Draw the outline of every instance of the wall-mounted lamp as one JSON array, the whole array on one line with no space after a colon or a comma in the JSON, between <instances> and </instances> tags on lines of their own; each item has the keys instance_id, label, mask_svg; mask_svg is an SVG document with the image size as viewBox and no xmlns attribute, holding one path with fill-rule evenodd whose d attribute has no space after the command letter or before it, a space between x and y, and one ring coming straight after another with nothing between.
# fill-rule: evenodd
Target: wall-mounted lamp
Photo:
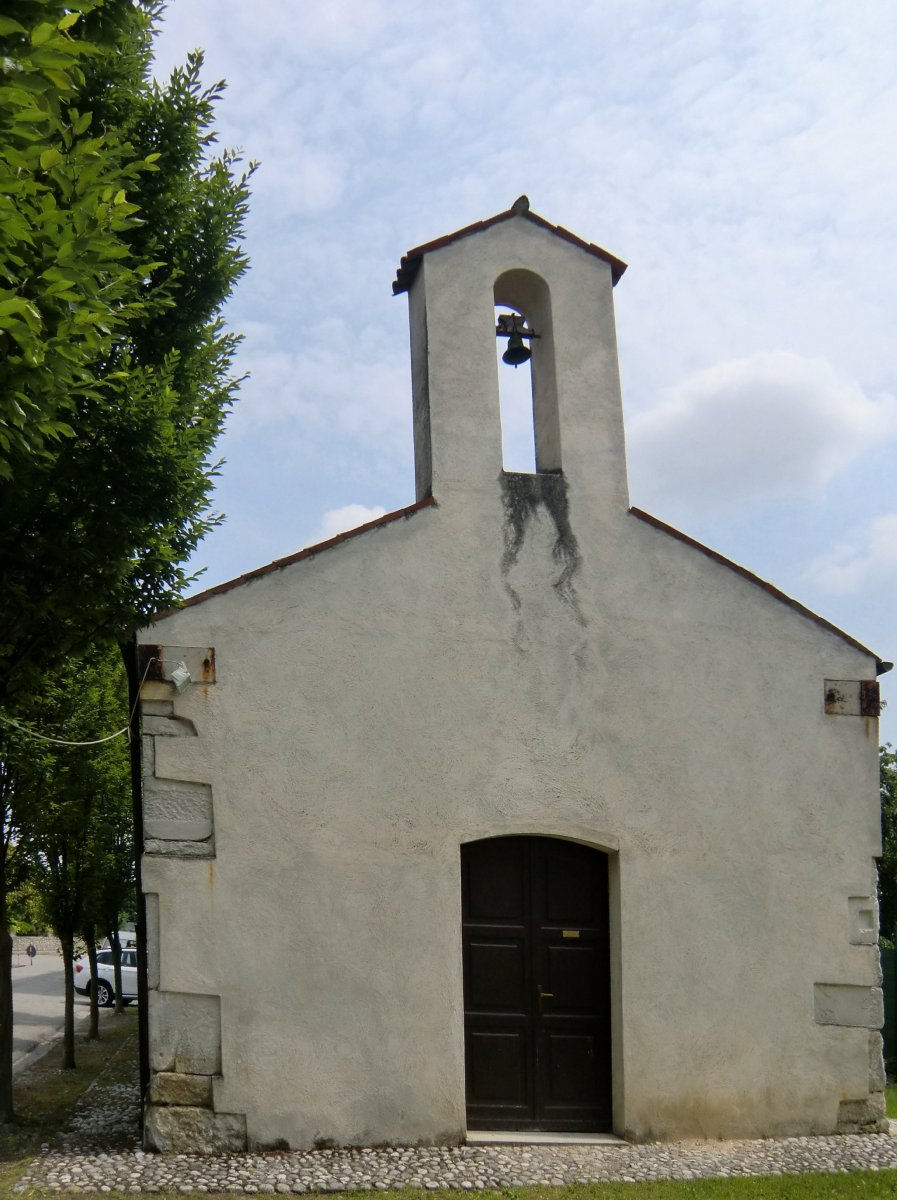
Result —
<instances>
[{"instance_id":1,"label":"wall-mounted lamp","mask_svg":"<svg viewBox=\"0 0 897 1200\"><path fill-rule=\"evenodd\" d=\"M526 327L525 319L522 315L515 313L499 314L496 329L496 337L509 337L509 344L502 356L502 361L515 367L530 360L532 352L531 348L524 344L524 339L532 339L540 336L531 329Z\"/></svg>"},{"instance_id":2,"label":"wall-mounted lamp","mask_svg":"<svg viewBox=\"0 0 897 1200\"><path fill-rule=\"evenodd\" d=\"M171 683L173 684L176 694L180 694L189 686L192 681L190 672L185 661L181 660L171 671Z\"/></svg>"}]
</instances>

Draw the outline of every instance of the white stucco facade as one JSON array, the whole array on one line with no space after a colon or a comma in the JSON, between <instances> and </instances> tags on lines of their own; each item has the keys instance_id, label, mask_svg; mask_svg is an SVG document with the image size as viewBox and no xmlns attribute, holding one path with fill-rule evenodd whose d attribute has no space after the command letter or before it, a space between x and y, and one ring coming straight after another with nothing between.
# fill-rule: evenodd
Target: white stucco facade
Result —
<instances>
[{"instance_id":1,"label":"white stucco facade","mask_svg":"<svg viewBox=\"0 0 897 1200\"><path fill-rule=\"evenodd\" d=\"M875 680L876 656L755 579L628 506L612 292L621 265L521 210L411 256L402 284L410 294L418 503L362 532L203 596L143 632L144 661L187 659L195 682L178 696L165 680L144 682L144 892L147 896L151 1087L147 1137L155 1146L369 1144L462 1141L466 1132L460 845L516 833L577 840L609 854L614 1131L637 1139L805 1133L876 1124L883 1111L874 859L879 850L876 719L859 714L860 681ZM533 353L541 475L509 476L502 472L494 302L517 305L541 334Z\"/></svg>"}]
</instances>

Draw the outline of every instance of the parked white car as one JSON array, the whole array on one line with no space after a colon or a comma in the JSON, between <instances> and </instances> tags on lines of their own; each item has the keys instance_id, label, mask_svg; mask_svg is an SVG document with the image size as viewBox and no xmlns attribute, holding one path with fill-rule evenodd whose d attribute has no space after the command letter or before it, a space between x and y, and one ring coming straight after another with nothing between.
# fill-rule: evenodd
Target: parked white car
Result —
<instances>
[{"instance_id":1,"label":"parked white car","mask_svg":"<svg viewBox=\"0 0 897 1200\"><path fill-rule=\"evenodd\" d=\"M122 949L136 947L137 941L136 942L137 935L135 929L118 930L119 944ZM101 950L111 949L111 944L108 937L104 939L100 945Z\"/></svg>"},{"instance_id":2,"label":"parked white car","mask_svg":"<svg viewBox=\"0 0 897 1200\"><path fill-rule=\"evenodd\" d=\"M113 951L106 949L97 951L97 1001L100 1006L111 1006L115 998L115 978L113 962ZM137 999L137 966L136 949L121 949L121 959L122 999L125 1004ZM91 978L89 958L85 954L74 962L74 987L77 992L84 995L89 995Z\"/></svg>"}]
</instances>

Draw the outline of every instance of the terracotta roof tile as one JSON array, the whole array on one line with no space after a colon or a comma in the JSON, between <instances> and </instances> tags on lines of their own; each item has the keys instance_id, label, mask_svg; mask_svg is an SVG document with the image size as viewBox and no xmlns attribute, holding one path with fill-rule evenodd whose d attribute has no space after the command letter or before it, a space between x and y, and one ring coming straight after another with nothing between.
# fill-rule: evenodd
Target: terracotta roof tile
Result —
<instances>
[{"instance_id":1,"label":"terracotta roof tile","mask_svg":"<svg viewBox=\"0 0 897 1200\"><path fill-rule=\"evenodd\" d=\"M526 219L611 265L613 281L615 285L626 269L627 264L595 244L587 242L562 227L554 225L529 209L527 197L521 197L511 208L492 217L479 221L410 250L402 257L393 286L393 294L399 294L409 289L416 275L425 254L444 247L456 241L518 216Z\"/></svg>"}]
</instances>

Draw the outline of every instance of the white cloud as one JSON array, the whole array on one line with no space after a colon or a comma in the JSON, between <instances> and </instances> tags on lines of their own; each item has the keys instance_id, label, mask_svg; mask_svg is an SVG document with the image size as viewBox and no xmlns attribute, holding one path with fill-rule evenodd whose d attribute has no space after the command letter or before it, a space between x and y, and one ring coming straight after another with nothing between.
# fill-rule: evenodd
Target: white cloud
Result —
<instances>
[{"instance_id":1,"label":"white cloud","mask_svg":"<svg viewBox=\"0 0 897 1200\"><path fill-rule=\"evenodd\" d=\"M642 495L687 506L723 505L817 493L875 443L897 432L897 405L890 396L871 400L856 383L840 375L827 361L779 351L726 361L698 372L670 390L656 407L636 415L628 425L634 497L638 504Z\"/></svg>"},{"instance_id":2,"label":"white cloud","mask_svg":"<svg viewBox=\"0 0 897 1200\"><path fill-rule=\"evenodd\" d=\"M368 507L360 504L349 504L338 508L326 511L323 515L318 529L311 539L311 545L330 539L340 533L345 532L385 515L386 510L381 506Z\"/></svg>"},{"instance_id":3,"label":"white cloud","mask_svg":"<svg viewBox=\"0 0 897 1200\"><path fill-rule=\"evenodd\" d=\"M879 587L897 582L897 513L890 513L873 518L854 544L842 543L809 564L804 575L811 583L825 591L838 594L854 594L873 582Z\"/></svg>"},{"instance_id":4,"label":"white cloud","mask_svg":"<svg viewBox=\"0 0 897 1200\"><path fill-rule=\"evenodd\" d=\"M371 344L362 338L350 348L360 356L353 361L346 348L353 334L348 330L342 340L336 339L331 346L314 342L300 351L247 349L239 356L238 369L250 374L241 387L240 399L229 421L229 433L236 437L264 427L273 428L276 438L293 429L311 444L332 443L335 451L340 441L346 449L350 440L358 443L358 448L366 452L405 453L411 428L410 375L407 363L398 354L393 361L378 360Z\"/></svg>"}]
</instances>

